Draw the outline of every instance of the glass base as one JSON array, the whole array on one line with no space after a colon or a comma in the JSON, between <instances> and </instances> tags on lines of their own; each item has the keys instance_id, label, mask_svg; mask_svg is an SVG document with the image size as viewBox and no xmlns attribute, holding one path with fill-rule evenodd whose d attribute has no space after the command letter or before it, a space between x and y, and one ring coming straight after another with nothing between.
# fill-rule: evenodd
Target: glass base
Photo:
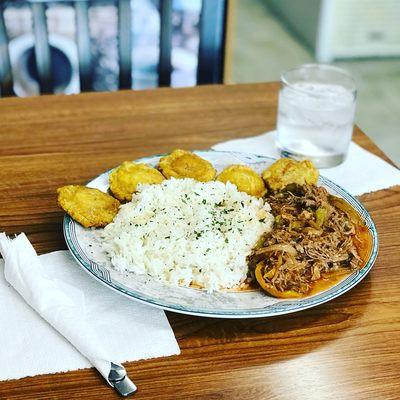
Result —
<instances>
[{"instance_id":1,"label":"glass base","mask_svg":"<svg viewBox=\"0 0 400 400\"><path fill-rule=\"evenodd\" d=\"M329 156L309 156L293 152L285 149L278 146L278 149L280 153L280 156L297 160L311 160L314 164L316 168L328 168L336 166L341 164L346 158L346 154L340 154Z\"/></svg>"}]
</instances>

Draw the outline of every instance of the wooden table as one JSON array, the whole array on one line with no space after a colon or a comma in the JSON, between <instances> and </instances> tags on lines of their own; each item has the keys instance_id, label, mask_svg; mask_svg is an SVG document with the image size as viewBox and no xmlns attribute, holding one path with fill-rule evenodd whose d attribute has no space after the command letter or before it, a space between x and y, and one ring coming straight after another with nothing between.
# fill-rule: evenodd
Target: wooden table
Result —
<instances>
[{"instance_id":1,"label":"wooden table","mask_svg":"<svg viewBox=\"0 0 400 400\"><path fill-rule=\"evenodd\" d=\"M182 351L182 355L146 361L127 363L128 372L138 386L137 399L277 399L281 400L318 399L400 399L400 253L398 248L400 219L400 188L396 187L360 197L376 222L380 240L380 252L375 266L367 278L355 288L339 298L310 310L275 318L240 320L221 320L186 316L167 313ZM203 149L227 139L254 135L274 128L278 86L274 84L201 87L177 90L134 91L20 99L0 99L0 228L9 234L24 231L40 253L66 248L61 229L63 213L56 207L55 189L63 184L82 183L125 160L168 151L174 148ZM89 369L70 373L32 377L16 381L0 382L0 399L100 399L117 398L116 394L106 385L95 370ZM354 139L368 150L385 158L382 152L357 128Z\"/></svg>"}]
</instances>

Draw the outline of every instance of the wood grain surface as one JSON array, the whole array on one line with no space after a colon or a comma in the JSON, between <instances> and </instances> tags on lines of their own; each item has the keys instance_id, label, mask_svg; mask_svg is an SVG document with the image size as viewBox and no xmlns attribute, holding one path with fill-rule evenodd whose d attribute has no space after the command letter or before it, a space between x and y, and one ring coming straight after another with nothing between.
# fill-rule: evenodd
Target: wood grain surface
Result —
<instances>
[{"instance_id":1,"label":"wood grain surface","mask_svg":"<svg viewBox=\"0 0 400 400\"><path fill-rule=\"evenodd\" d=\"M182 350L182 355L126 364L129 374L139 387L135 399L277 399L281 400L318 399L400 399L400 254L399 250L400 202L400 188L396 187L362 196L361 200L371 213L379 232L380 250L376 265L362 283L341 297L318 307L290 315L273 318L241 320L220 320L167 313ZM25 231L39 253L66 248L61 228L63 214L56 206L55 188L65 184L82 183L125 160L168 151L176 147L191 149L204 149L215 143L232 138L255 135L275 127L278 84L255 84L251 85L208 86L186 89L167 89L28 98L0 99L0 230L9 234ZM118 398L93 368L69 373L31 377L18 380L0 382L0 399L109 399ZM354 139L365 148L383 157L382 152L357 128Z\"/></svg>"}]
</instances>

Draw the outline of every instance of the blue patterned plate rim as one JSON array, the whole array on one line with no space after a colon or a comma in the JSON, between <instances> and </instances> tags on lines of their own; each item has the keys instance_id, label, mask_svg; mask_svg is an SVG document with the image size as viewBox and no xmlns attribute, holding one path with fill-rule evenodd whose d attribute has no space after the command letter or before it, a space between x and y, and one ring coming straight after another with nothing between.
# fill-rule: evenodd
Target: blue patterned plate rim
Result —
<instances>
[{"instance_id":1,"label":"blue patterned plate rim","mask_svg":"<svg viewBox=\"0 0 400 400\"><path fill-rule=\"evenodd\" d=\"M268 317L287 314L311 308L335 299L348 291L358 284L370 271L376 259L378 252L378 237L375 225L369 213L360 202L343 188L326 178L320 175L319 182L335 191L355 209L362 218L372 237L372 247L370 257L362 269L354 272L328 290L307 298L295 300L282 300L277 303L262 308L248 309L222 309L212 310L193 307L189 307L174 303L165 302L133 290L112 279L108 271L93 261L85 254L80 245L76 235L75 227L77 223L66 214L63 221L63 231L66 243L70 252L79 265L91 276L107 287L133 300L169 311L190 315L219 318L249 318ZM194 151L200 155L209 153L234 156L245 158L259 158L260 162L275 161L275 159L270 157L248 153L224 151L204 150ZM135 162L142 162L163 156L169 153L164 153L136 159ZM98 176L88 183L89 184L99 177L109 173L112 169Z\"/></svg>"}]
</instances>

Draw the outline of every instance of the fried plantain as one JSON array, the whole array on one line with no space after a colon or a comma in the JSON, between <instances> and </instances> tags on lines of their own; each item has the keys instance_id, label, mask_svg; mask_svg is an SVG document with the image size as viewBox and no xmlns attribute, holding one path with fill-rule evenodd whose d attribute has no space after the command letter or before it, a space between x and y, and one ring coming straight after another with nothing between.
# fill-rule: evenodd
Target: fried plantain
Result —
<instances>
[{"instance_id":1,"label":"fried plantain","mask_svg":"<svg viewBox=\"0 0 400 400\"><path fill-rule=\"evenodd\" d=\"M112 194L121 201L129 201L132 199L132 195L136 190L138 184L156 184L160 183L164 180L164 176L156 169L146 164L140 163L139 164L129 161L125 161L118 167L111 172L109 176L109 183Z\"/></svg>"},{"instance_id":2,"label":"fried plantain","mask_svg":"<svg viewBox=\"0 0 400 400\"><path fill-rule=\"evenodd\" d=\"M307 184L315 186L318 180L319 173L311 161L308 160L298 161L286 158L281 158L275 162L261 174L268 187L274 191L278 191L283 189L290 184L294 184L303 185Z\"/></svg>"},{"instance_id":3,"label":"fried plantain","mask_svg":"<svg viewBox=\"0 0 400 400\"><path fill-rule=\"evenodd\" d=\"M120 202L108 194L96 189L78 185L68 185L57 189L58 197L58 205L76 221L78 222L86 228L93 227L103 227L112 222L119 209Z\"/></svg>"},{"instance_id":4,"label":"fried plantain","mask_svg":"<svg viewBox=\"0 0 400 400\"><path fill-rule=\"evenodd\" d=\"M228 181L236 185L239 191L244 192L250 195L258 197L262 197L266 192L266 188L263 180L253 169L248 166L242 165L231 165L226 168L217 176L216 180L226 183Z\"/></svg>"},{"instance_id":5,"label":"fried plantain","mask_svg":"<svg viewBox=\"0 0 400 400\"><path fill-rule=\"evenodd\" d=\"M189 151L175 149L170 155L161 158L159 162L159 167L163 174L167 178L191 178L203 182L207 182L215 179L216 171L210 162Z\"/></svg>"}]
</instances>

